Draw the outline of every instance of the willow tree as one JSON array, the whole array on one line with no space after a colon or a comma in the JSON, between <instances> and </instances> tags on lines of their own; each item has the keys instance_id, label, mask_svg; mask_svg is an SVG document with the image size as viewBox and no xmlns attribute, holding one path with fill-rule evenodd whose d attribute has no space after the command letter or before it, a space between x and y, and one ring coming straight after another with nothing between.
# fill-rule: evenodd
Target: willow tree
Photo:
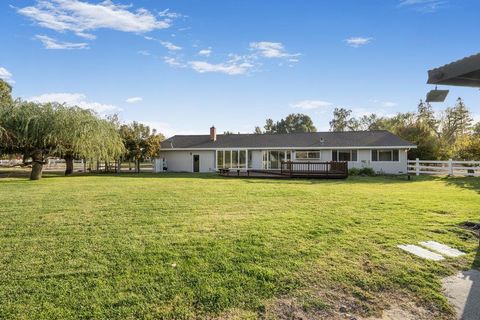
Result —
<instances>
[{"instance_id":1,"label":"willow tree","mask_svg":"<svg viewBox=\"0 0 480 320\"><path fill-rule=\"evenodd\" d=\"M0 78L0 156L6 147L10 139L9 133L4 126L4 121L8 111L7 108L11 106L13 102L11 94L12 89L10 85L6 82Z\"/></svg>"},{"instance_id":2,"label":"willow tree","mask_svg":"<svg viewBox=\"0 0 480 320\"><path fill-rule=\"evenodd\" d=\"M16 153L23 154L24 162L31 157L31 159L32 170L30 176L30 180L37 180L41 178L46 157L54 151L56 147L56 140L54 136L55 111L55 107L50 104L40 105L35 103L22 101L18 100L11 105L2 108L1 125L8 136L8 140L4 140L3 153Z\"/></svg>"},{"instance_id":3,"label":"willow tree","mask_svg":"<svg viewBox=\"0 0 480 320\"><path fill-rule=\"evenodd\" d=\"M8 139L2 139L2 153L23 154L24 164L32 164L30 179L37 180L41 178L44 165L48 156L60 156L67 160L66 175L73 173L73 158L80 158L95 160L107 160L118 159L124 151L123 141L120 137L116 127L112 122L98 118L93 111L51 103L47 104L40 104L18 100L10 106L3 107L0 112L0 127L8 134Z\"/></svg>"},{"instance_id":4,"label":"willow tree","mask_svg":"<svg viewBox=\"0 0 480 320\"><path fill-rule=\"evenodd\" d=\"M73 162L75 158L79 158L98 161L101 160L109 161L118 159L124 152L123 142L114 123L111 121L99 118L93 111L83 109L76 107L69 107L62 105L58 105L56 109L56 114L54 130L53 134L56 140L56 154L66 160L66 166L65 175L69 175L73 173Z\"/></svg>"}]
</instances>

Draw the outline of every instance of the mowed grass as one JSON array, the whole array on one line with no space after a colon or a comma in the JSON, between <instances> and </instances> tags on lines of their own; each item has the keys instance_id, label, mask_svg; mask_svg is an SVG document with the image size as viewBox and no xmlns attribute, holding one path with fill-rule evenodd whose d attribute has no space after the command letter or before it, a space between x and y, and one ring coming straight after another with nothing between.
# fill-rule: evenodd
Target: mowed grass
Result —
<instances>
[{"instance_id":1,"label":"mowed grass","mask_svg":"<svg viewBox=\"0 0 480 320\"><path fill-rule=\"evenodd\" d=\"M0 179L0 318L42 319L97 318L109 319L150 318L190 319L211 317L272 318L285 316L277 301L287 300L307 314L331 313L344 303L362 315L377 314L397 299L407 298L441 316L449 317L451 310L441 292L441 278L463 268L480 267L477 237L458 226L465 221L478 221L480 217L480 184L479 179L415 178L411 181L401 178L350 178L346 180L273 180L220 178L209 175L125 175L47 177L39 181L28 181L23 178ZM414 244L425 239L442 242L467 252L466 257L437 262L421 260L397 249L397 244Z\"/></svg>"}]
</instances>

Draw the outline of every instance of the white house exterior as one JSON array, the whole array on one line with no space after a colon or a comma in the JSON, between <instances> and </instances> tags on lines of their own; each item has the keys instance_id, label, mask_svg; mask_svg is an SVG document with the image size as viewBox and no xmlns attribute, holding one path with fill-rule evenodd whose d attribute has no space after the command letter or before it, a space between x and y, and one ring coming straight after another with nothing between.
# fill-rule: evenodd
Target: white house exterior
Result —
<instances>
[{"instance_id":1,"label":"white house exterior","mask_svg":"<svg viewBox=\"0 0 480 320\"><path fill-rule=\"evenodd\" d=\"M162 142L160 157L162 163L160 171L175 172L214 172L220 169L257 170L279 170L281 161L348 161L349 168L358 168L369 167L380 173L393 174L402 174L407 172L407 151L417 146L387 131L328 132L280 134L240 134L216 135L216 129L212 127L209 135L177 135Z\"/></svg>"}]
</instances>

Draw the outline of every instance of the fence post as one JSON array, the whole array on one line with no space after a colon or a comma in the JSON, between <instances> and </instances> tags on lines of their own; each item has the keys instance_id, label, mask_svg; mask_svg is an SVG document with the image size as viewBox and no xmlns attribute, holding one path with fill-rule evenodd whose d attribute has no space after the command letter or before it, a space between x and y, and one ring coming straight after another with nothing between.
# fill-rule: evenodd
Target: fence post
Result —
<instances>
[{"instance_id":1,"label":"fence post","mask_svg":"<svg viewBox=\"0 0 480 320\"><path fill-rule=\"evenodd\" d=\"M452 159L449 159L448 163L449 175L453 176L453 170Z\"/></svg>"},{"instance_id":2,"label":"fence post","mask_svg":"<svg viewBox=\"0 0 480 320\"><path fill-rule=\"evenodd\" d=\"M416 158L415 166L416 176L419 176L420 174L419 162L419 158Z\"/></svg>"}]
</instances>

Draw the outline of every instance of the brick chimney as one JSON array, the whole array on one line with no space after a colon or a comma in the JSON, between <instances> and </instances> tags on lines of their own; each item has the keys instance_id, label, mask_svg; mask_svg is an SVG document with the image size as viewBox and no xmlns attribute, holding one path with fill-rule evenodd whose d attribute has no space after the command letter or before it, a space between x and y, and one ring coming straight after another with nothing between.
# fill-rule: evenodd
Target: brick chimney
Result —
<instances>
[{"instance_id":1,"label":"brick chimney","mask_svg":"<svg viewBox=\"0 0 480 320\"><path fill-rule=\"evenodd\" d=\"M212 141L216 141L217 136L216 131L216 129L213 125L210 129L210 140Z\"/></svg>"}]
</instances>

